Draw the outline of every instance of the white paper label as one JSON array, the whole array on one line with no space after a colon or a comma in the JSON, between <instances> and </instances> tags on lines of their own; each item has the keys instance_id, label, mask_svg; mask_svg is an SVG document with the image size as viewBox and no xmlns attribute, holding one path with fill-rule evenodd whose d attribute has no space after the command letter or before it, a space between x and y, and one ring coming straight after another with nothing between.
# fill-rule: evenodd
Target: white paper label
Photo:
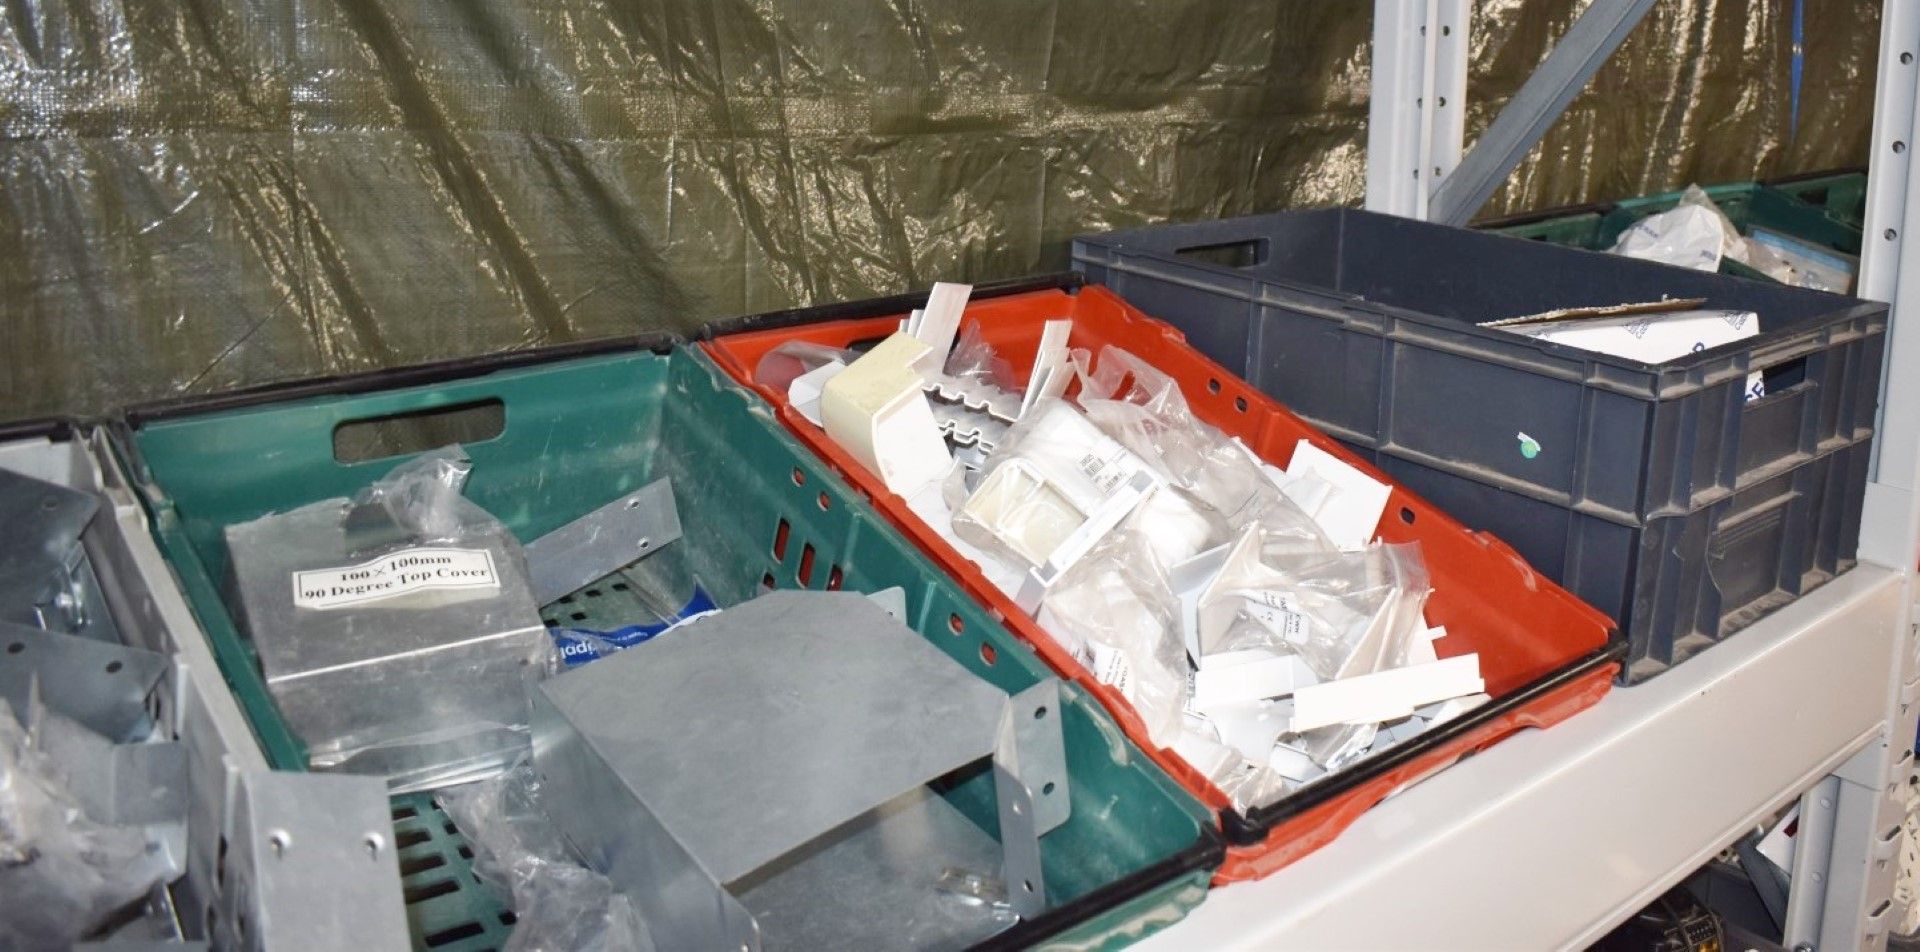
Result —
<instances>
[{"instance_id":1,"label":"white paper label","mask_svg":"<svg viewBox=\"0 0 1920 952\"><path fill-rule=\"evenodd\" d=\"M1247 615L1290 643L1303 644L1307 637L1307 620L1287 595L1268 590L1256 592L1245 597L1245 611Z\"/></svg>"},{"instance_id":2,"label":"white paper label","mask_svg":"<svg viewBox=\"0 0 1920 952\"><path fill-rule=\"evenodd\" d=\"M1098 492L1104 495L1112 494L1116 487L1129 480L1142 468L1138 458L1123 446L1112 440L1103 440L1101 445L1083 454L1078 464L1083 474L1093 482Z\"/></svg>"},{"instance_id":3,"label":"white paper label","mask_svg":"<svg viewBox=\"0 0 1920 952\"><path fill-rule=\"evenodd\" d=\"M1093 672L1097 680L1118 690L1123 696L1131 700L1132 678L1131 664L1124 652L1096 642L1091 644L1093 659Z\"/></svg>"},{"instance_id":4,"label":"white paper label","mask_svg":"<svg viewBox=\"0 0 1920 952\"><path fill-rule=\"evenodd\" d=\"M424 547L401 550L361 564L341 568L295 572L292 577L295 605L302 609L329 610L381 600L430 589L497 589L500 583L490 551L454 548Z\"/></svg>"}]
</instances>

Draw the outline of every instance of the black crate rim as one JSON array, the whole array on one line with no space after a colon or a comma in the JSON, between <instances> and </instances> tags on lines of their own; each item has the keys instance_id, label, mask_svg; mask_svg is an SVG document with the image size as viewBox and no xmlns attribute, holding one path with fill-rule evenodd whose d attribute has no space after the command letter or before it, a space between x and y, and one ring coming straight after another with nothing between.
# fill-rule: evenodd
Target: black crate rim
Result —
<instances>
[{"instance_id":1,"label":"black crate rim","mask_svg":"<svg viewBox=\"0 0 1920 952\"><path fill-rule=\"evenodd\" d=\"M604 338L346 374L327 375L259 384L216 393L188 395L140 403L125 408L118 416L136 430L150 423L323 396L344 396L441 383L565 359L635 352L668 353L685 339L676 334L662 333Z\"/></svg>"},{"instance_id":2,"label":"black crate rim","mask_svg":"<svg viewBox=\"0 0 1920 952\"><path fill-rule=\"evenodd\" d=\"M1605 215L1618 207L1613 202L1589 202L1544 209L1516 212L1492 218L1475 220L1468 227L1477 230L1494 230L1536 224L1554 219L1585 214Z\"/></svg>"},{"instance_id":3,"label":"black crate rim","mask_svg":"<svg viewBox=\"0 0 1920 952\"><path fill-rule=\"evenodd\" d=\"M833 321L862 319L904 313L924 306L930 294L929 290L917 290L897 295L806 307L793 308L717 320L705 324L692 339L699 341L710 341L718 337L747 332L787 328ZM1053 289L1073 294L1086 284L1084 277L1076 272L1067 271L998 280L974 285L968 302Z\"/></svg>"},{"instance_id":4,"label":"black crate rim","mask_svg":"<svg viewBox=\"0 0 1920 952\"><path fill-rule=\"evenodd\" d=\"M1795 289L1803 293L1829 296L1837 305L1833 310L1799 320L1789 327L1765 330L1754 336L1660 363L1649 363L1534 339L1474 323L1379 302L1351 292L1268 276L1247 274L1235 268L1197 260L1180 259L1179 266L1305 297L1333 302L1339 306L1389 319L1404 320L1498 344L1529 346L1543 354L1559 358L1573 358L1643 374L1662 386L1667 377L1705 372L1724 358L1792 336L1812 333L1855 321L1864 321L1863 335L1885 334L1890 306L1881 302L1809 289ZM1177 258L1174 254L1131 242L1156 230L1150 227L1076 236L1071 257L1109 268L1132 272L1132 268L1122 260L1094 260L1092 254L1157 260ZM1329 215L1362 217L1442 228L1446 226L1351 208L1329 208L1246 216L1235 221ZM1465 229L1492 239L1510 241L1532 248L1540 243L1473 229ZM1650 261L1639 261L1635 264L1697 276L1692 270ZM1551 246L1550 253L1574 255L1606 254L1582 249ZM1212 220L1166 223L1166 228L1212 224ZM1259 292L1237 299L1267 303ZM1750 281L1755 279L1722 275L1725 280ZM1163 277L1156 273L1143 273L1142 277ZM1372 333L1368 328L1353 328L1360 333Z\"/></svg>"},{"instance_id":5,"label":"black crate rim","mask_svg":"<svg viewBox=\"0 0 1920 952\"><path fill-rule=\"evenodd\" d=\"M0 423L0 443L44 438L52 442L67 442L81 429L81 423L74 419L63 417L47 417L43 418L32 418L4 423Z\"/></svg>"}]
</instances>

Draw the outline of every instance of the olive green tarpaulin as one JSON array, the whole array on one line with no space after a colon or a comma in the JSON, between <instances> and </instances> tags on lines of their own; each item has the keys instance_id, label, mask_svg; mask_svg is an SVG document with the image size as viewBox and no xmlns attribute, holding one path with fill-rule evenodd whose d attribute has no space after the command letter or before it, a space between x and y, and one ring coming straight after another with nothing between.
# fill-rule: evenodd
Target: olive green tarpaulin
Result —
<instances>
[{"instance_id":1,"label":"olive green tarpaulin","mask_svg":"<svg viewBox=\"0 0 1920 952\"><path fill-rule=\"evenodd\" d=\"M1074 232L1361 199L1372 4L1363 0L1027 0L758 0L0 0L0 418L102 412L127 401L647 330L687 330L718 316L1059 268ZM1491 212L1864 162L1877 36L1877 4L1805 0L1805 69L1797 131L1789 132L1792 0L1663 0L1487 210ZM1469 140L1577 12L1569 0L1476 3Z\"/></svg>"}]
</instances>

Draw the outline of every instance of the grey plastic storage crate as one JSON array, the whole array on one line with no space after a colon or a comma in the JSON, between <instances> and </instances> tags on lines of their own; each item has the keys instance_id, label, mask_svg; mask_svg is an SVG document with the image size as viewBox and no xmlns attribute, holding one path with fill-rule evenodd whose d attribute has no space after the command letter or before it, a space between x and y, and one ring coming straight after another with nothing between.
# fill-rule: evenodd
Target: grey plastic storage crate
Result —
<instances>
[{"instance_id":1,"label":"grey plastic storage crate","mask_svg":"<svg viewBox=\"0 0 1920 952\"><path fill-rule=\"evenodd\" d=\"M152 728L146 743L178 743L184 755L187 806L180 879L150 895L141 916L114 923L111 934L97 937L102 947L180 948L400 948L406 940L398 867L383 784L376 780L272 772L182 595L149 533L149 522L101 433L55 421L0 425L0 469L96 496L100 507L81 535L84 567L94 582L77 588L84 633L57 637L111 641L167 656L170 662L143 701ZM53 644L0 637L0 664L33 664L66 678L75 670ZM85 693L108 684L120 664L116 659L93 680L41 682L42 691ZM102 648L83 653L98 661Z\"/></svg>"},{"instance_id":2,"label":"grey plastic storage crate","mask_svg":"<svg viewBox=\"0 0 1920 952\"><path fill-rule=\"evenodd\" d=\"M1076 238L1075 269L1181 329L1198 348L1371 458L1380 468L1475 528L1492 531L1545 573L1617 619L1631 640L1625 681L1662 671L1852 565L1877 396L1887 308L1883 304L1354 210L1334 209L1155 227ZM1664 298L1704 297L1709 307L1755 311L1764 331L1756 337L1655 366L1478 327L1476 323L1557 309ZM1763 372L1768 396L1744 401L1748 373Z\"/></svg>"}]
</instances>

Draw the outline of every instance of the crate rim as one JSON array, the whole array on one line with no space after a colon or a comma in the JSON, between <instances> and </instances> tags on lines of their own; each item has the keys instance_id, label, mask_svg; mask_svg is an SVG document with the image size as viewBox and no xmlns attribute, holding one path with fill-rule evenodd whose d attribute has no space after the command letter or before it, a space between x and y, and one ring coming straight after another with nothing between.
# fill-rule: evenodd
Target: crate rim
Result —
<instances>
[{"instance_id":1,"label":"crate rim","mask_svg":"<svg viewBox=\"0 0 1920 952\"><path fill-rule=\"evenodd\" d=\"M84 427L83 422L75 418L57 416L25 419L0 423L0 444L35 439L45 439L51 442L70 442Z\"/></svg>"},{"instance_id":2,"label":"crate rim","mask_svg":"<svg viewBox=\"0 0 1920 952\"><path fill-rule=\"evenodd\" d=\"M927 304L931 288L888 296L790 308L756 314L743 315L706 322L690 340L699 344L737 333L783 329L836 320L868 319L893 314L903 314ZM1058 271L973 284L968 302L1048 290L1059 290L1071 295L1088 284L1084 276L1075 271Z\"/></svg>"},{"instance_id":3,"label":"crate rim","mask_svg":"<svg viewBox=\"0 0 1920 952\"><path fill-rule=\"evenodd\" d=\"M1818 170L1805 171L1759 180L1759 184L1770 186L1789 185L1807 181L1849 175L1868 175L1869 167L1865 165L1854 165Z\"/></svg>"},{"instance_id":4,"label":"crate rim","mask_svg":"<svg viewBox=\"0 0 1920 952\"><path fill-rule=\"evenodd\" d=\"M1515 212L1491 218L1475 220L1468 227L1473 230L1497 230L1541 223L1555 219L1587 214L1603 215L1615 209L1617 203L1596 201L1549 208Z\"/></svg>"},{"instance_id":5,"label":"crate rim","mask_svg":"<svg viewBox=\"0 0 1920 952\"><path fill-rule=\"evenodd\" d=\"M359 395L393 389L450 382L497 372L572 358L643 352L665 355L685 340L680 335L665 332L637 335L617 336L419 363L345 374L332 374L263 383L220 392L165 398L131 404L107 418L138 430L147 424L316 397Z\"/></svg>"},{"instance_id":6,"label":"crate rim","mask_svg":"<svg viewBox=\"0 0 1920 952\"><path fill-rule=\"evenodd\" d=\"M1794 292L1827 296L1836 304L1832 310L1804 319L1789 328L1780 328L1659 363L1650 363L1526 337L1475 323L1381 302L1335 288L1314 286L1194 259L1179 258L1178 253L1129 243L1140 236L1156 234L1163 228L1316 216L1360 217L1380 220L1416 221L1362 209L1337 207L1280 211L1215 220L1204 219L1074 236L1071 257L1116 270L1164 280L1175 280L1169 275L1141 270L1127 259L1176 261L1180 267L1231 278L1295 296L1334 301L1342 309L1439 328L1498 344L1520 344L1557 358L1575 358L1648 376L1656 388L1689 385L1670 378L1704 372L1717 361L1754 348L1772 334L1810 333L1854 321L1864 321L1863 335L1885 334L1889 306L1883 302L1797 287ZM1205 289L1257 304L1273 303L1259 291L1243 294L1211 284ZM1463 228L1457 230L1532 247L1540 243L1491 232ZM1693 274L1700 272L1652 261L1636 261L1635 265ZM1555 254L1606 254L1584 249L1550 246ZM1427 221L1416 224L1436 228L1448 227ZM1749 278L1723 276L1729 280L1754 281ZM1357 327L1360 332L1373 333L1371 328Z\"/></svg>"}]
</instances>

